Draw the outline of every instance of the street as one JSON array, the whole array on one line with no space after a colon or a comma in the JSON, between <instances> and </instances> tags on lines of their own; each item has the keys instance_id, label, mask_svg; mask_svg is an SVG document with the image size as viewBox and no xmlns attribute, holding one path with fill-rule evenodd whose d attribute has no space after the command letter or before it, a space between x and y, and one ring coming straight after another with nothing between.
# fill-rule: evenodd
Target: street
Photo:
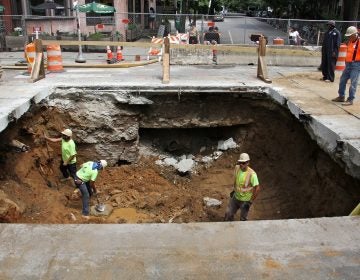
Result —
<instances>
[{"instance_id":1,"label":"street","mask_svg":"<svg viewBox=\"0 0 360 280\"><path fill-rule=\"evenodd\" d=\"M273 39L278 37L283 38L286 44L287 34L280 30L276 29L265 21L260 21L259 19L248 17L225 17L224 22L215 22L215 26L218 26L219 30L221 34L221 44L250 44L252 43L250 39L251 34L261 34L265 35L271 44Z\"/></svg>"}]
</instances>

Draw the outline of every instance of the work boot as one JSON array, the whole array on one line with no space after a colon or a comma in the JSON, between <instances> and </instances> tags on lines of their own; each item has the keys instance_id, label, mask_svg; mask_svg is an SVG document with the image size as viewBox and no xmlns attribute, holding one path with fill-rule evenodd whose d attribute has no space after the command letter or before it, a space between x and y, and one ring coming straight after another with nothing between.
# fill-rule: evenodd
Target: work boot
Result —
<instances>
[{"instance_id":1,"label":"work boot","mask_svg":"<svg viewBox=\"0 0 360 280\"><path fill-rule=\"evenodd\" d=\"M353 100L347 99L346 102L342 103L343 106L348 106L353 105Z\"/></svg>"},{"instance_id":2,"label":"work boot","mask_svg":"<svg viewBox=\"0 0 360 280\"><path fill-rule=\"evenodd\" d=\"M339 96L331 100L334 102L344 102L345 101L345 97L343 96Z\"/></svg>"}]
</instances>

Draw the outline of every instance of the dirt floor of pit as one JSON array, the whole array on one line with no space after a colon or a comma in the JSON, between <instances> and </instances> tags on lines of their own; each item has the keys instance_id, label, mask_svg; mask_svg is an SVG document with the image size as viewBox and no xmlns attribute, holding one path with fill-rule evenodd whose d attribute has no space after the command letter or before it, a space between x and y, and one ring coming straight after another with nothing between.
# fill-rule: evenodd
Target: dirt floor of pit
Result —
<instances>
[{"instance_id":1,"label":"dirt floor of pit","mask_svg":"<svg viewBox=\"0 0 360 280\"><path fill-rule=\"evenodd\" d=\"M294 119L283 116L264 119L262 127L249 135L247 142L240 148L226 151L224 155L210 165L198 168L196 174L189 176L179 176L175 170L170 167L159 166L154 162L159 158L152 156L141 156L135 164L110 167L100 173L97 183L101 201L114 207L113 213L108 217L91 217L90 222L81 219L81 200L73 196L74 186L72 182L60 182L60 173L58 169L60 154L60 143L46 143L41 135L47 130L60 131L69 121L55 111L40 110L28 114L17 123L10 126L1 136L2 141L0 167L3 171L0 176L0 189L24 211L20 218L7 220L6 222L35 223L149 223L222 221L232 186L233 167L240 152L246 150L253 156L252 167L257 171L262 186L262 190L258 199L251 209L249 219L302 218L307 217L347 215L359 200L359 182L350 177L310 140L302 126ZM24 153L15 151L3 143L9 143L12 139L18 139L30 146L30 151ZM95 152L89 155L89 149L84 150L78 144L78 163L97 158ZM206 207L202 199L207 196L222 201L222 205L216 208ZM275 139L273 144L268 147L268 136ZM92 206L97 202L92 198Z\"/></svg>"}]
</instances>

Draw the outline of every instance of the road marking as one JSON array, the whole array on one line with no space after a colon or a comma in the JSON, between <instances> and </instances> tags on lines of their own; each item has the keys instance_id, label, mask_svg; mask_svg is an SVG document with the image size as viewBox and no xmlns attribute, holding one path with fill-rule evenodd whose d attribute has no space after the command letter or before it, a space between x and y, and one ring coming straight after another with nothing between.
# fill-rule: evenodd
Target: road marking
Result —
<instances>
[{"instance_id":1,"label":"road marking","mask_svg":"<svg viewBox=\"0 0 360 280\"><path fill-rule=\"evenodd\" d=\"M232 45L233 43L233 41L230 30L228 31L231 43Z\"/></svg>"}]
</instances>

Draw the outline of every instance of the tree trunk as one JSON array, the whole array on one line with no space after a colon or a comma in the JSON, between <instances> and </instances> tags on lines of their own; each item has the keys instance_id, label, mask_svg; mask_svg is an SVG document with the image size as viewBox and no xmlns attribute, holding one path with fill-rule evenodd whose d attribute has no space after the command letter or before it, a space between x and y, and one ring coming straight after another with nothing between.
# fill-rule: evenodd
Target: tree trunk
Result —
<instances>
[{"instance_id":1,"label":"tree trunk","mask_svg":"<svg viewBox=\"0 0 360 280\"><path fill-rule=\"evenodd\" d=\"M343 0L343 20L350 21L355 20L356 22L359 12L360 0Z\"/></svg>"}]
</instances>

